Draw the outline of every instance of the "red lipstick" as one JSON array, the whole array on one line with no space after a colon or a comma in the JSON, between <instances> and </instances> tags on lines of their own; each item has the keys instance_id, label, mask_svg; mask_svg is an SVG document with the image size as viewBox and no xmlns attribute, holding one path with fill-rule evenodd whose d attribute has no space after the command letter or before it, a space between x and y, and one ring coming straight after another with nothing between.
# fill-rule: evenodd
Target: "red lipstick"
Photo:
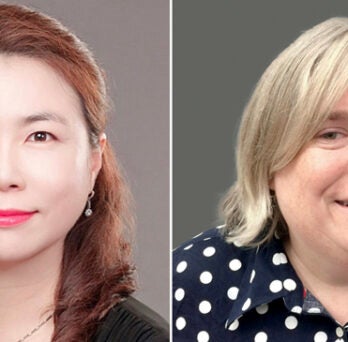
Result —
<instances>
[{"instance_id":1,"label":"red lipstick","mask_svg":"<svg viewBox=\"0 0 348 342\"><path fill-rule=\"evenodd\" d=\"M18 225L27 221L37 212L35 211L30 212L16 209L9 209L7 210L0 210L0 227L9 227L13 226Z\"/></svg>"}]
</instances>

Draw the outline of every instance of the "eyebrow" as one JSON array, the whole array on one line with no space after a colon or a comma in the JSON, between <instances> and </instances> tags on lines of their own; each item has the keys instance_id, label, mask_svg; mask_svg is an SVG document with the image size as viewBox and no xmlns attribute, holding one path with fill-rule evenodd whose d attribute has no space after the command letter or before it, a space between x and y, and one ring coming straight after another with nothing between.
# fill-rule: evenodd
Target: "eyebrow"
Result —
<instances>
[{"instance_id":1,"label":"eyebrow","mask_svg":"<svg viewBox=\"0 0 348 342\"><path fill-rule=\"evenodd\" d=\"M340 111L335 111L331 113L330 114L328 118L328 119L332 121L341 120L348 120L348 111L342 110L338 110Z\"/></svg>"},{"instance_id":2,"label":"eyebrow","mask_svg":"<svg viewBox=\"0 0 348 342\"><path fill-rule=\"evenodd\" d=\"M53 121L61 124L66 125L68 124L66 119L58 114L51 112L38 112L25 117L21 120L23 125L28 125L36 122L45 121Z\"/></svg>"}]
</instances>

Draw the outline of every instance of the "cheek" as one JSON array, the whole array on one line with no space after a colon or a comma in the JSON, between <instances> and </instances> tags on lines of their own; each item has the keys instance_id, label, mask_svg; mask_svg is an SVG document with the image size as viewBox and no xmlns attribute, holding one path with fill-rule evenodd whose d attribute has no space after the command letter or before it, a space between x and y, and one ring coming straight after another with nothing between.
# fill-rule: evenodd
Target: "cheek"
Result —
<instances>
[{"instance_id":1,"label":"cheek","mask_svg":"<svg viewBox=\"0 0 348 342\"><path fill-rule=\"evenodd\" d=\"M345 186L346 180L347 166L346 157L343 155L341 150L336 151L330 150L324 150L320 148L309 150L307 154L302 157L297 169L300 169L297 173L299 180L299 186L302 187L302 192L310 196L320 197L320 199L324 199L331 194L332 190L336 191L340 186Z\"/></svg>"},{"instance_id":2,"label":"cheek","mask_svg":"<svg viewBox=\"0 0 348 342\"><path fill-rule=\"evenodd\" d=\"M301 195L302 191L309 180L308 174L311 172L307 169L307 165L301 162L300 164L297 160L292 162L284 168L276 173L274 177L274 188L278 201L285 202L297 201Z\"/></svg>"},{"instance_id":3,"label":"cheek","mask_svg":"<svg viewBox=\"0 0 348 342\"><path fill-rule=\"evenodd\" d=\"M309 198L313 196L312 192L317 187L313 186L317 181L310 177L317 173L313 170L317 167L309 161L312 159L306 154L302 154L281 170L275 173L274 180L274 188L278 204L285 219L289 226L291 226L292 222L299 215L299 211L304 210L308 205L310 201ZM309 187L313 187L312 191L309 191Z\"/></svg>"},{"instance_id":4,"label":"cheek","mask_svg":"<svg viewBox=\"0 0 348 342\"><path fill-rule=\"evenodd\" d=\"M68 149L61 148L53 151L42 153L34 153L24 160L27 165L23 168L27 171L25 180L27 189L46 202L56 206L61 205L72 206L76 205L81 206L87 198L90 181L89 161L87 151L80 149L76 149L72 148Z\"/></svg>"},{"instance_id":5,"label":"cheek","mask_svg":"<svg viewBox=\"0 0 348 342\"><path fill-rule=\"evenodd\" d=\"M274 177L274 188L279 206L284 218L290 229L294 230L297 227L308 227L315 226L323 217L327 211L327 206L331 199L333 192L343 187L344 165L341 154L334 151L315 149L306 151L300 155L292 162L283 169L276 173Z\"/></svg>"},{"instance_id":6,"label":"cheek","mask_svg":"<svg viewBox=\"0 0 348 342\"><path fill-rule=\"evenodd\" d=\"M317 149L309 149L298 156L297 158L284 168L276 173L274 177L274 189L278 195L286 198L289 200L303 201L308 196L319 196L324 194L326 190L336 183L342 174L343 167L341 155L332 151L328 151Z\"/></svg>"}]
</instances>

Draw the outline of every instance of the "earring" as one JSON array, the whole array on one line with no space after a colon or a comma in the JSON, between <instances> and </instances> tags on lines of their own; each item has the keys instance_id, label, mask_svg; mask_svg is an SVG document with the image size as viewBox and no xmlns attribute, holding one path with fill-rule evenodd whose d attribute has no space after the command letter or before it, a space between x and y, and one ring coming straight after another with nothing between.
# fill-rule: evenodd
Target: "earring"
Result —
<instances>
[{"instance_id":1,"label":"earring","mask_svg":"<svg viewBox=\"0 0 348 342\"><path fill-rule=\"evenodd\" d=\"M95 193L93 189L92 192L88 195L87 206L87 207L84 213L86 217L87 217L91 216L93 212L91 208L91 200L93 197Z\"/></svg>"},{"instance_id":2,"label":"earring","mask_svg":"<svg viewBox=\"0 0 348 342\"><path fill-rule=\"evenodd\" d=\"M276 195L274 190L270 190L270 194L271 204L272 209L275 209L277 206L277 200Z\"/></svg>"}]
</instances>

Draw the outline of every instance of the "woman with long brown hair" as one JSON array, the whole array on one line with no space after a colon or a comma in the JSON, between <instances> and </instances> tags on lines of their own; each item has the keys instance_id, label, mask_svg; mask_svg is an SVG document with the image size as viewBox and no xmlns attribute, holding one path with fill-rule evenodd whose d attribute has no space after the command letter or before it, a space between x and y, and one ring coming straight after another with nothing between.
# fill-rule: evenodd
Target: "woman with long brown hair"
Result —
<instances>
[{"instance_id":1,"label":"woman with long brown hair","mask_svg":"<svg viewBox=\"0 0 348 342\"><path fill-rule=\"evenodd\" d=\"M0 341L147 341L168 341L167 325L160 317L130 296L135 289L133 264L131 258L131 220L128 208L128 192L104 132L108 107L103 73L84 43L54 19L26 7L0 4Z\"/></svg>"}]
</instances>

